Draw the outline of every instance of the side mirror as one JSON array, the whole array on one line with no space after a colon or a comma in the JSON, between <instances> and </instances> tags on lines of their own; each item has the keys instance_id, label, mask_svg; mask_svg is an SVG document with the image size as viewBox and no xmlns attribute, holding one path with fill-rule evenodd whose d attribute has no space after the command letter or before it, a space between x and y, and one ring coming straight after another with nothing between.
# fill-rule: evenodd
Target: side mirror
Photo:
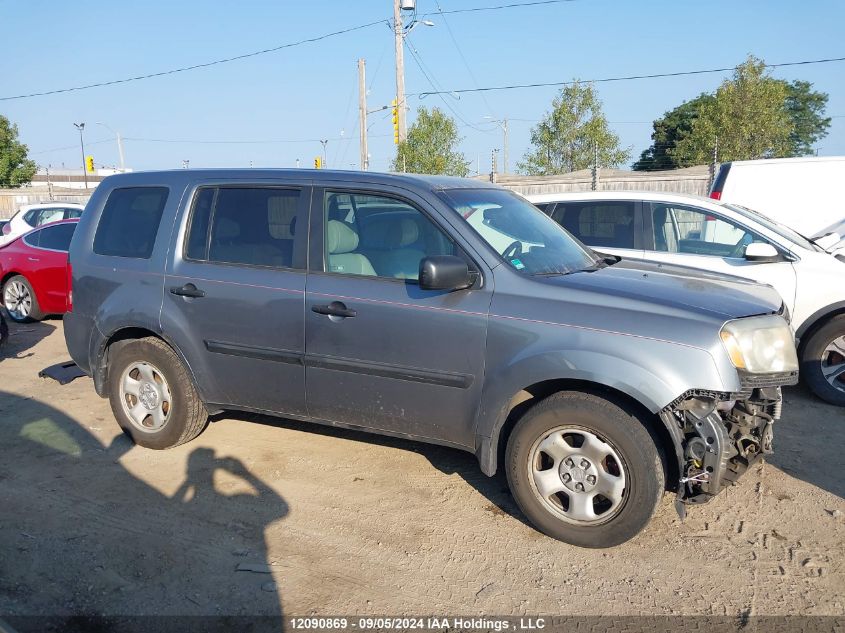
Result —
<instances>
[{"instance_id":1,"label":"side mirror","mask_svg":"<svg viewBox=\"0 0 845 633\"><path fill-rule=\"evenodd\" d=\"M421 260L419 270L419 288L430 290L454 290L465 289L472 285L474 279L469 270L467 264L463 259L453 256L430 256Z\"/></svg>"},{"instance_id":2,"label":"side mirror","mask_svg":"<svg viewBox=\"0 0 845 633\"><path fill-rule=\"evenodd\" d=\"M763 263L779 261L781 258L779 253L775 247L770 244L757 242L747 245L745 250L744 257L747 261Z\"/></svg>"}]
</instances>

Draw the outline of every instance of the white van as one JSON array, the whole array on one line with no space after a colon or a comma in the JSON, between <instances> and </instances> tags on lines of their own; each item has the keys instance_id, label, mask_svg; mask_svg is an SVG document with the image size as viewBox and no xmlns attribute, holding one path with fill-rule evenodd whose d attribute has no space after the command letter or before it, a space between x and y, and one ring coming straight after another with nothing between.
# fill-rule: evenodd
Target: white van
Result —
<instances>
[{"instance_id":1,"label":"white van","mask_svg":"<svg viewBox=\"0 0 845 633\"><path fill-rule=\"evenodd\" d=\"M820 237L830 233L845 234L845 156L830 157L808 157L727 162L722 164L710 192L710 198L756 210L810 238Z\"/></svg>"}]
</instances>

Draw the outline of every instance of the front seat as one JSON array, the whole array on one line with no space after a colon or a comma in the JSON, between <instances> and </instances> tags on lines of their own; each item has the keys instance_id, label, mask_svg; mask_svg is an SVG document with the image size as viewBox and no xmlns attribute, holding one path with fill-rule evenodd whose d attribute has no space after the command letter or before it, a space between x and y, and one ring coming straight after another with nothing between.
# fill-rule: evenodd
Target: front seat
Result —
<instances>
[{"instance_id":1,"label":"front seat","mask_svg":"<svg viewBox=\"0 0 845 633\"><path fill-rule=\"evenodd\" d=\"M329 220L327 224L326 239L327 237L328 264L329 272L375 276L376 272L368 258L361 253L355 252L359 243L358 233L348 224L337 220Z\"/></svg>"},{"instance_id":2,"label":"front seat","mask_svg":"<svg viewBox=\"0 0 845 633\"><path fill-rule=\"evenodd\" d=\"M410 248L419 241L420 235L419 223L411 218L400 218L391 215L367 225L364 235L364 249L380 276L401 279L418 279L420 261L425 257L425 253L417 248Z\"/></svg>"}]
</instances>

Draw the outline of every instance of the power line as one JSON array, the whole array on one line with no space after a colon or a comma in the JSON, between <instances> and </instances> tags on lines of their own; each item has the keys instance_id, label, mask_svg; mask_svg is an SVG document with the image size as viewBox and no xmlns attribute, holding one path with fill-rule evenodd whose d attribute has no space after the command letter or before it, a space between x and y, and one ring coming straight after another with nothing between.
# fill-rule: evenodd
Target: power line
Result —
<instances>
[{"instance_id":1,"label":"power line","mask_svg":"<svg viewBox=\"0 0 845 633\"><path fill-rule=\"evenodd\" d=\"M450 94L456 94L529 88L562 86L580 83L600 83L615 82L644 79L661 78L693 75L733 71L737 67L725 67L727 68L708 69L667 73L662 73L605 78L556 82L543 82L527 84L517 84L488 87L482 87L414 93L409 93L408 96L416 96L422 99L431 95ZM845 57L810 60L772 64L764 64L768 68L775 68L845 61Z\"/></svg>"},{"instance_id":2,"label":"power line","mask_svg":"<svg viewBox=\"0 0 845 633\"><path fill-rule=\"evenodd\" d=\"M477 12L516 8L520 8L544 5L550 5L573 2L577 0L536 0L536 1L520 3L513 3L494 6L478 7L432 12L424 14L420 17L427 17L433 15L453 14Z\"/></svg>"},{"instance_id":3,"label":"power line","mask_svg":"<svg viewBox=\"0 0 845 633\"><path fill-rule=\"evenodd\" d=\"M408 43L408 49L413 59L421 72L428 82L436 92L431 93L439 95L444 104L455 116L459 120L466 126L483 133L491 133L491 131L480 128L467 121L458 111L455 107L453 107L443 95L446 91L437 91L437 86L435 81L426 69L419 53L414 46Z\"/></svg>"},{"instance_id":4,"label":"power line","mask_svg":"<svg viewBox=\"0 0 845 633\"><path fill-rule=\"evenodd\" d=\"M443 22L446 27L448 33L472 80L474 87L478 88L479 84L450 26L445 16L446 15L440 5L438 0L435 0L435 4L438 13L442 18ZM481 96L490 114L496 115L484 94L482 92Z\"/></svg>"},{"instance_id":5,"label":"power line","mask_svg":"<svg viewBox=\"0 0 845 633\"><path fill-rule=\"evenodd\" d=\"M158 72L79 86L31 93L12 96L0 97L0 101L6 101L71 92L106 86L126 83L180 73L245 59L275 52L285 49L319 41L332 37L368 28L380 24L386 23L385 18L375 21L313 37L235 56Z\"/></svg>"}]
</instances>

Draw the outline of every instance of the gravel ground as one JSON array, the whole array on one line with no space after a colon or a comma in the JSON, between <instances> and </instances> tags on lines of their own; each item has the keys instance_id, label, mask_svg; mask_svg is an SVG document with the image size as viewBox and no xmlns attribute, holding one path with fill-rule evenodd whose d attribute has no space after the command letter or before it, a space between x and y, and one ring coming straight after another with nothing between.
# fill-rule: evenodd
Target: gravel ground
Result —
<instances>
[{"instance_id":1,"label":"gravel ground","mask_svg":"<svg viewBox=\"0 0 845 633\"><path fill-rule=\"evenodd\" d=\"M649 528L634 540L610 551L583 550L549 539L527 525L508 496L505 480L481 475L473 456L449 449L293 422L252 416L219 416L195 442L161 453L132 446L119 431L106 400L98 398L88 377L64 386L36 375L41 368L68 359L60 319L37 324L14 325L0 370L0 615L140 614L187 615L415 614L722 615L741 618L751 615L840 615L845 613L845 410L824 404L799 388L787 390L784 414L776 429L776 454L707 506L693 509L685 522L678 520L668 494Z\"/></svg>"}]
</instances>

